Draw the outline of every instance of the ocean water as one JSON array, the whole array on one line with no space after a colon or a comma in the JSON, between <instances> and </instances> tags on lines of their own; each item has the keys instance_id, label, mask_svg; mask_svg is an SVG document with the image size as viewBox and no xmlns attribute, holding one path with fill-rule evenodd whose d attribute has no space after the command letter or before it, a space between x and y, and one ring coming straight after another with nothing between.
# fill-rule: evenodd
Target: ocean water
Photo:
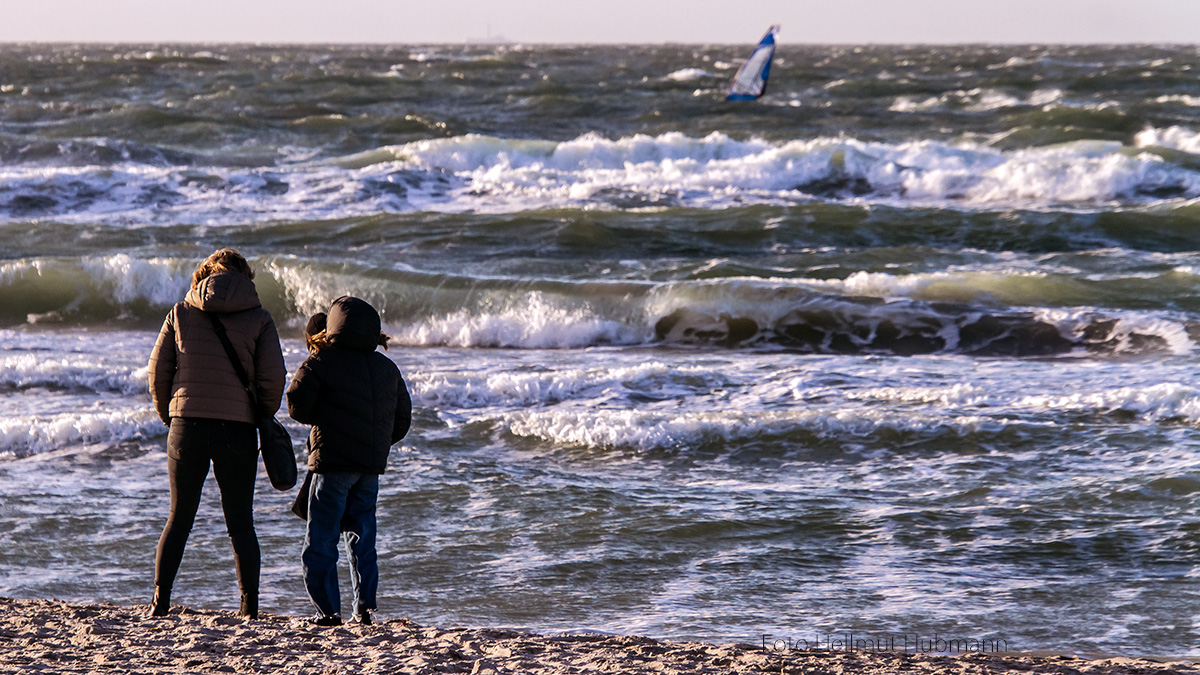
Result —
<instances>
[{"instance_id":1,"label":"ocean water","mask_svg":"<svg viewBox=\"0 0 1200 675\"><path fill-rule=\"evenodd\" d=\"M723 91L747 46L0 46L0 595L137 603L151 596L154 546L166 515L165 429L150 410L145 363L166 309L183 297L192 267L215 248L233 245L253 260L263 301L281 327L289 371L303 360L302 323L339 294L357 294L379 307L416 405L413 432L394 450L380 495L381 612L430 624L597 631L770 644L852 634L895 645L942 638L1025 651L1194 657L1200 655L1200 381L1200 50L1193 47L780 47L768 96L749 105L723 102ZM263 478L257 497L266 612L308 613L298 565L303 525ZM235 609L237 590L214 483L209 485L174 597L195 607Z\"/></svg>"}]
</instances>

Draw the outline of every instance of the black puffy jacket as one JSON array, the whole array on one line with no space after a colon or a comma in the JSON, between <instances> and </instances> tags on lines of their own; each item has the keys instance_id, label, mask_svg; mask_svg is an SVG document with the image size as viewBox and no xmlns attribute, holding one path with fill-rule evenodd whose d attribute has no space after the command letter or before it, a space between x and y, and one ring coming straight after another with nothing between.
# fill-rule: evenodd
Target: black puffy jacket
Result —
<instances>
[{"instance_id":1,"label":"black puffy jacket","mask_svg":"<svg viewBox=\"0 0 1200 675\"><path fill-rule=\"evenodd\" d=\"M317 473L346 471L384 474L391 445L403 438L411 423L411 399L398 368L388 357L375 351L381 331L380 317L371 305L357 298L344 296L334 301L328 313L326 331L330 345L308 357L300 366L286 393L289 416L299 422L311 425L308 468Z\"/></svg>"}]
</instances>

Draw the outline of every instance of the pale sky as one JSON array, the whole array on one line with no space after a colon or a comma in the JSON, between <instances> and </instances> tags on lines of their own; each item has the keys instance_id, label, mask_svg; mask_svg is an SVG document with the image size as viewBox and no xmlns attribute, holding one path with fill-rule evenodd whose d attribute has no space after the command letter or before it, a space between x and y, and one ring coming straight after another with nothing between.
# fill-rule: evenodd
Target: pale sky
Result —
<instances>
[{"instance_id":1,"label":"pale sky","mask_svg":"<svg viewBox=\"0 0 1200 675\"><path fill-rule=\"evenodd\" d=\"M5 0L0 15L0 42L209 42L458 43L491 35L526 43L752 43L773 23L782 24L780 43L946 43L950 42L1051 43L1200 43L1200 0L824 0L602 0L594 3L575 0L162 0Z\"/></svg>"}]
</instances>

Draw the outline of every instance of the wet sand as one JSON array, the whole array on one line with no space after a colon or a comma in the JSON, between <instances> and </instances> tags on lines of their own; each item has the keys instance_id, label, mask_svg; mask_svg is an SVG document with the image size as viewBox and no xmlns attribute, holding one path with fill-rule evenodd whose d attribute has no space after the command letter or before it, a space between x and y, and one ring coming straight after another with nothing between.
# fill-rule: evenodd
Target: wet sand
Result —
<instances>
[{"instance_id":1,"label":"wet sand","mask_svg":"<svg viewBox=\"0 0 1200 675\"><path fill-rule=\"evenodd\" d=\"M644 637L592 634L546 636L515 630L423 627L405 619L390 619L371 626L311 627L295 617L268 615L251 622L227 612L196 611L176 606L168 617L149 618L144 607L0 598L0 673L286 673L290 675L340 673L463 673L472 675L605 673L656 674L760 673L797 674L838 673L843 675L897 673L1013 674L1048 673L1060 674L1165 675L1172 673L1200 675L1196 662L1117 658L1092 660L1070 657L996 653L949 656L895 652L879 653L764 649L762 645L660 641Z\"/></svg>"}]
</instances>

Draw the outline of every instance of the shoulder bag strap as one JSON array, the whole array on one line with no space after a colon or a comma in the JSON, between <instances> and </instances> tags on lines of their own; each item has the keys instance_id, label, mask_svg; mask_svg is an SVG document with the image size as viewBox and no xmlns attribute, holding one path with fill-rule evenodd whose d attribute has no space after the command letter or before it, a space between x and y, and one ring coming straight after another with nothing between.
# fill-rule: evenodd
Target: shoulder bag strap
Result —
<instances>
[{"instance_id":1,"label":"shoulder bag strap","mask_svg":"<svg viewBox=\"0 0 1200 675\"><path fill-rule=\"evenodd\" d=\"M249 396L253 407L257 408L256 397L250 383L249 378L227 334L225 327L215 313L205 312L211 320L214 329L228 357L235 372Z\"/></svg>"}]
</instances>

